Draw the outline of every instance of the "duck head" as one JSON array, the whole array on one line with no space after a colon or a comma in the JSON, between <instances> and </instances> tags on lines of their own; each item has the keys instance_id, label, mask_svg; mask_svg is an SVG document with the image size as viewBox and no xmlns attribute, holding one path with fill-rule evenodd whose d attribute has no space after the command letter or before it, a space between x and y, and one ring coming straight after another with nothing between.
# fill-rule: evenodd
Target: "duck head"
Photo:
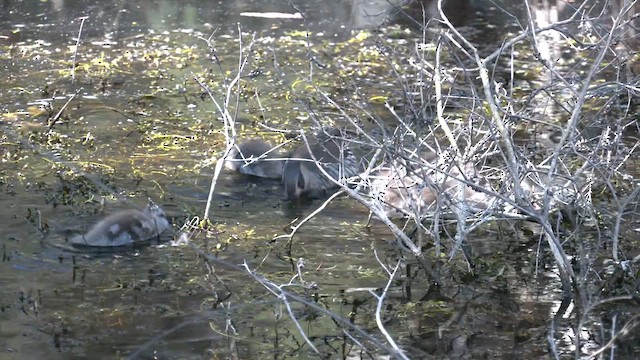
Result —
<instances>
[{"instance_id":1,"label":"duck head","mask_svg":"<svg viewBox=\"0 0 640 360\"><path fill-rule=\"evenodd\" d=\"M356 176L360 171L359 163L346 142L340 138L340 130L333 129L326 133L330 136L322 136L308 143L304 143L295 148L284 165L282 176L286 199L291 200L302 198L318 198L326 196L328 192L338 187L332 179L338 181L342 178ZM327 174L326 176L319 167L323 169Z\"/></svg>"},{"instance_id":2,"label":"duck head","mask_svg":"<svg viewBox=\"0 0 640 360\"><path fill-rule=\"evenodd\" d=\"M263 178L280 179L283 173L284 160L275 160L281 156L280 152L273 150L273 146L267 142L261 139L250 139L242 142L233 148L229 153L225 164L225 168L242 173L246 175L254 176Z\"/></svg>"}]
</instances>

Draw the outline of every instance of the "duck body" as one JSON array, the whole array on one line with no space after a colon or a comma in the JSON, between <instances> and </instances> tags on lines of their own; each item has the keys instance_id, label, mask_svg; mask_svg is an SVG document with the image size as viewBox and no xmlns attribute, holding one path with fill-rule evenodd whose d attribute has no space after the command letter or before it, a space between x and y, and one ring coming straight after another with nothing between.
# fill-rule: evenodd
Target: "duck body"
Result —
<instances>
[{"instance_id":1,"label":"duck body","mask_svg":"<svg viewBox=\"0 0 640 360\"><path fill-rule=\"evenodd\" d=\"M171 226L163 210L155 204L150 204L143 210L133 209L117 212L107 217L96 224L85 235L78 235L70 239L71 245L97 247L112 247L133 245L156 238Z\"/></svg>"},{"instance_id":2,"label":"duck body","mask_svg":"<svg viewBox=\"0 0 640 360\"><path fill-rule=\"evenodd\" d=\"M242 142L236 146L229 152L225 165L228 170L236 171L246 175L264 178L277 179L282 178L283 170L284 160L275 160L281 156L280 152L272 151L273 147L267 142L261 139L250 139Z\"/></svg>"},{"instance_id":3,"label":"duck body","mask_svg":"<svg viewBox=\"0 0 640 360\"><path fill-rule=\"evenodd\" d=\"M391 219L409 217L415 214L419 214L421 218L427 217L444 208L464 206L468 212L475 213L485 210L491 206L492 201L487 194L478 191L456 178L463 178L459 171L453 171L448 175L441 173L436 173L427 169L421 169L409 171L403 166L399 165L391 167L383 167L371 176L371 183L369 194L372 199L382 202L385 215Z\"/></svg>"},{"instance_id":4,"label":"duck body","mask_svg":"<svg viewBox=\"0 0 640 360\"><path fill-rule=\"evenodd\" d=\"M357 175L361 170L357 160L353 153L343 142L336 138L328 138L323 141L316 141L299 145L291 154L284 165L282 176L282 182L284 186L285 199L294 200L302 198L312 199L326 196L331 191L339 187L334 181ZM327 174L326 176L319 167L323 169Z\"/></svg>"}]
</instances>

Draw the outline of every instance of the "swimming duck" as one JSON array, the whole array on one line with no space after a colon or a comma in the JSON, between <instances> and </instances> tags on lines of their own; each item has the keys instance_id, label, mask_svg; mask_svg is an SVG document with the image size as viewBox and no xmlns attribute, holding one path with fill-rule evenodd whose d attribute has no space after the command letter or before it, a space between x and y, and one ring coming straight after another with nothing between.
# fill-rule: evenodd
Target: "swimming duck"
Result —
<instances>
[{"instance_id":1,"label":"swimming duck","mask_svg":"<svg viewBox=\"0 0 640 360\"><path fill-rule=\"evenodd\" d=\"M261 139L250 139L242 142L233 148L229 153L225 164L225 168L242 173L247 175L265 178L278 179L282 178L283 170L284 160L273 160L281 157L281 153L273 150L273 146L267 142Z\"/></svg>"},{"instance_id":2,"label":"swimming duck","mask_svg":"<svg viewBox=\"0 0 640 360\"><path fill-rule=\"evenodd\" d=\"M282 175L282 180L285 191L285 197L289 200L304 198L310 199L324 197L332 190L339 187L319 169L318 165L322 167L326 173L336 180L347 178L357 175L361 170L356 158L345 142L339 138L341 130L333 129L327 132L328 136L322 136L315 140L299 145L285 162Z\"/></svg>"},{"instance_id":3,"label":"swimming duck","mask_svg":"<svg viewBox=\"0 0 640 360\"><path fill-rule=\"evenodd\" d=\"M478 191L454 178L463 178L459 171L451 171L449 176L426 169L420 169L412 171L401 165L389 167L383 167L370 177L371 183L369 193L372 199L382 202L384 212L389 219L407 217L413 214L419 214L421 218L427 217L442 207L449 207L461 205L461 198L458 192L461 185L464 192L464 200L467 210L472 213L477 213L490 207L493 201L487 194Z\"/></svg>"},{"instance_id":4,"label":"swimming duck","mask_svg":"<svg viewBox=\"0 0 640 360\"><path fill-rule=\"evenodd\" d=\"M164 211L154 203L150 202L144 210L132 209L117 212L100 221L95 225L85 235L77 235L69 240L72 245L100 247L113 247L131 245L156 238L162 233L170 227L170 225Z\"/></svg>"}]
</instances>

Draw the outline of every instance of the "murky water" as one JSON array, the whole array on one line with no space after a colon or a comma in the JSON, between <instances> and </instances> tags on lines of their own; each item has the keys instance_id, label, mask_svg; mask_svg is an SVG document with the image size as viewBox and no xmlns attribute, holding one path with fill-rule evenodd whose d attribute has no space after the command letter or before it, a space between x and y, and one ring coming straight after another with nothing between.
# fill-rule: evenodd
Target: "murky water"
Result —
<instances>
[{"instance_id":1,"label":"murky water","mask_svg":"<svg viewBox=\"0 0 640 360\"><path fill-rule=\"evenodd\" d=\"M467 272L468 265L459 255L451 263L432 254L417 260L393 242L385 225L375 222L367 228L367 210L346 197L339 198L297 232L292 241L275 237L286 234L293 220L302 219L322 203L292 204L284 201L280 182L223 173L215 187L209 232L194 232L191 246L172 247L164 243L110 253L69 249L64 240L117 210L144 206L150 197L164 208L173 222L175 235L188 218L203 215L214 169L210 158L219 156L224 146L221 117L205 90L193 80L196 75L221 99L220 87L234 76L240 51L246 51L255 31L256 41L250 67L242 73L237 127L241 136L265 136L278 142L285 140L257 124L297 128L304 108L290 101L291 92L312 90L296 87L300 72L307 68L305 25L298 19L278 20L240 16L241 12L303 12L314 40L327 45L317 59L329 63L343 55L346 62L369 65L366 75L350 74L364 88L385 88L384 75L376 86L365 83L378 72L374 63L353 55L348 41L354 29L369 27L380 18L363 16L361 11L378 9L361 1L303 2L297 10L280 1L231 1L219 3L156 1L76 1L5 1L0 16L1 127L0 216L2 226L0 276L0 359L140 358L181 359L220 358L283 358L288 357L373 358L385 352L359 353L334 320L317 310L294 302L291 310L322 355L315 355L305 343L281 302L240 266L244 263L275 284L302 283L308 287L292 286L290 290L352 322L377 338L358 337L372 348L382 337L372 321L376 300L367 290L384 288L387 277L375 256L390 269L403 257L402 275L393 282L386 300L384 324L411 358L536 358L548 356L547 330L562 298L552 256L543 250L536 226L496 224L474 232L470 244L474 259L474 276ZM489 4L478 1L478 12L466 9L458 21L470 24L463 29L478 43L494 43L519 27ZM391 21L407 31L388 32L389 38L400 37L396 45L421 38L416 26L399 13ZM571 327L563 323L557 332L566 332L565 341L558 340L559 354L572 354ZM82 16L86 16L76 57L75 84L71 84L71 66ZM298 259L305 259L302 278L295 278ZM64 107L58 122L46 122ZM453 246L453 239L444 239L445 252ZM198 250L218 258L207 262ZM521 7L513 6L513 13L522 17ZM94 181L83 180L81 173L89 174ZM238 38L238 25L242 31L242 47ZM211 46L204 42L213 33ZM65 107L72 93L77 96Z\"/></svg>"}]
</instances>

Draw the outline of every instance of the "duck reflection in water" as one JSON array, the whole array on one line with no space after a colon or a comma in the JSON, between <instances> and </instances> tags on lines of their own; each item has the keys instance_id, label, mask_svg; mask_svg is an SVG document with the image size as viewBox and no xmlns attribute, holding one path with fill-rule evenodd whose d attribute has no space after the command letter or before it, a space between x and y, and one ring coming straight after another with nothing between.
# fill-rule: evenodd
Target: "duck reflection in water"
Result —
<instances>
[{"instance_id":1,"label":"duck reflection in water","mask_svg":"<svg viewBox=\"0 0 640 360\"><path fill-rule=\"evenodd\" d=\"M105 218L92 227L86 234L73 237L70 241L71 245L100 247L112 247L132 245L142 242L158 238L160 234L170 228L170 224L162 208L151 202L144 210L133 209L117 212Z\"/></svg>"}]
</instances>

